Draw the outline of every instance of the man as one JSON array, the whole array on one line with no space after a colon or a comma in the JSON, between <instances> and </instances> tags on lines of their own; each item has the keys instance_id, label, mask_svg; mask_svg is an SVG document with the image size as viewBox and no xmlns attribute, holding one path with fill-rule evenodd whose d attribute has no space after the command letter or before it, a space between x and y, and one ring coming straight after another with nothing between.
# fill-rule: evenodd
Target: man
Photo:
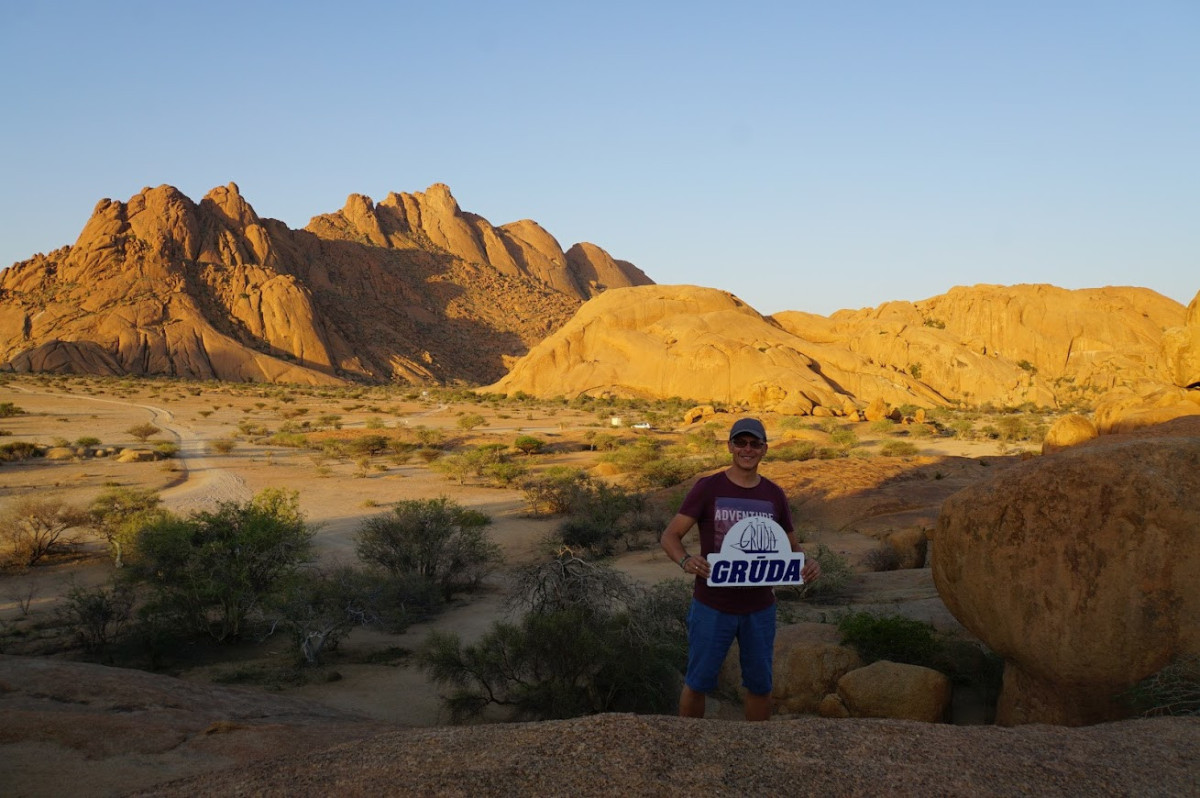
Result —
<instances>
[{"instance_id":1,"label":"man","mask_svg":"<svg viewBox=\"0 0 1200 798\"><path fill-rule=\"evenodd\" d=\"M769 515L786 532L792 551L800 551L785 493L779 486L758 473L758 467L767 450L767 434L759 419L741 418L731 426L727 444L733 462L726 470L698 480L661 536L661 548L687 573L696 577L688 621L689 655L685 683L680 700L679 715L687 717L704 717L706 695L717 687L717 676L734 638L738 639L743 683L748 692L743 704L746 720L763 721L770 719L776 606L772 587L708 587L707 580L711 568L706 555L720 550L723 538L736 521L748 515ZM693 526L699 526L700 554L688 553L682 540ZM806 560L801 576L806 583L814 580L821 574L816 560Z\"/></svg>"}]
</instances>

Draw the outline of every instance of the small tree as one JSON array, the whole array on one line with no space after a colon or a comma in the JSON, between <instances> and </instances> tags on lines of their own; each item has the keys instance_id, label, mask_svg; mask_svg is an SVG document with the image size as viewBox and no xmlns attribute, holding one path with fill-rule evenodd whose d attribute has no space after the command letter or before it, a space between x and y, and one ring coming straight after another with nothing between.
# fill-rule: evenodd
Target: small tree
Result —
<instances>
[{"instance_id":1,"label":"small tree","mask_svg":"<svg viewBox=\"0 0 1200 798\"><path fill-rule=\"evenodd\" d=\"M92 588L71 587L58 614L63 624L72 631L78 643L89 653L99 652L119 638L125 630L133 615L134 593L130 585L119 583L113 586L99 586Z\"/></svg>"},{"instance_id":2,"label":"small tree","mask_svg":"<svg viewBox=\"0 0 1200 798\"><path fill-rule=\"evenodd\" d=\"M147 489L143 490L117 487L107 489L94 499L87 511L90 524L109 544L117 567L123 566L123 547L135 538L140 525L152 521L161 503L161 499L155 491Z\"/></svg>"},{"instance_id":3,"label":"small tree","mask_svg":"<svg viewBox=\"0 0 1200 798\"><path fill-rule=\"evenodd\" d=\"M85 526L89 521L86 513L57 497L46 497L26 496L17 499L6 506L0 514L0 542L4 546L3 557L8 565L21 568L33 566L43 559L58 552L75 541L67 533L72 529Z\"/></svg>"},{"instance_id":4,"label":"small tree","mask_svg":"<svg viewBox=\"0 0 1200 798\"><path fill-rule=\"evenodd\" d=\"M545 441L534 436L528 435L521 435L515 441L513 446L524 454L529 455L539 452L545 447Z\"/></svg>"},{"instance_id":5,"label":"small tree","mask_svg":"<svg viewBox=\"0 0 1200 798\"><path fill-rule=\"evenodd\" d=\"M318 665L324 652L335 650L342 637L357 626L365 626L379 621L379 596L382 591L382 583L365 572L346 566L341 566L329 571L309 570L297 574L278 595L272 606L279 614L282 625L290 632L307 664Z\"/></svg>"},{"instance_id":6,"label":"small tree","mask_svg":"<svg viewBox=\"0 0 1200 798\"><path fill-rule=\"evenodd\" d=\"M134 555L129 558L128 578L149 585L155 597L148 610L180 618L189 630L223 641L241 637L249 616L310 556L312 532L298 508L298 493L268 488L246 503L225 502L216 511L195 513L186 519L164 513L138 530Z\"/></svg>"},{"instance_id":7,"label":"small tree","mask_svg":"<svg viewBox=\"0 0 1200 798\"><path fill-rule=\"evenodd\" d=\"M357 552L363 561L380 566L396 577L416 575L438 585L447 599L460 592L474 590L503 559L499 547L488 539L484 529L492 521L487 515L464 507L444 496L436 499L403 501L390 512L367 519L358 533Z\"/></svg>"},{"instance_id":8,"label":"small tree","mask_svg":"<svg viewBox=\"0 0 1200 798\"><path fill-rule=\"evenodd\" d=\"M125 430L126 433L143 443L161 431L159 427L149 422L131 426Z\"/></svg>"},{"instance_id":9,"label":"small tree","mask_svg":"<svg viewBox=\"0 0 1200 798\"><path fill-rule=\"evenodd\" d=\"M469 431L473 430L478 427L486 425L486 421L481 415L475 414L469 414L458 417L457 426L461 429Z\"/></svg>"}]
</instances>

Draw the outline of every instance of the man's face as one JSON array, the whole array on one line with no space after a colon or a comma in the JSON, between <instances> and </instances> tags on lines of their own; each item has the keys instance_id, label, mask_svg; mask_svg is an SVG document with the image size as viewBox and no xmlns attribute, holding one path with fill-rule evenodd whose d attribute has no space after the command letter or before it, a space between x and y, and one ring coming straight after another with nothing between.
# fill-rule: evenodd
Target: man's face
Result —
<instances>
[{"instance_id":1,"label":"man's face","mask_svg":"<svg viewBox=\"0 0 1200 798\"><path fill-rule=\"evenodd\" d=\"M740 434L734 438L728 441L728 447L733 457L735 465L745 469L751 470L755 468L767 451L767 444L751 434Z\"/></svg>"}]
</instances>

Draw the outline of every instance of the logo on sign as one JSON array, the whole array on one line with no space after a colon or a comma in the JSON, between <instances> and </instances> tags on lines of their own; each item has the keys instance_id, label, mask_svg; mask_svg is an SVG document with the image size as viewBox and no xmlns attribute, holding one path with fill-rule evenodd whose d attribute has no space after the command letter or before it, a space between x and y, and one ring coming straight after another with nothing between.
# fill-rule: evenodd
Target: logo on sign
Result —
<instances>
[{"instance_id":1,"label":"logo on sign","mask_svg":"<svg viewBox=\"0 0 1200 798\"><path fill-rule=\"evenodd\" d=\"M720 551L706 556L712 568L706 584L713 587L747 587L797 585L804 583L801 574L804 562L804 553L792 552L786 533L773 519L763 516L751 516L738 521L725 535Z\"/></svg>"}]
</instances>

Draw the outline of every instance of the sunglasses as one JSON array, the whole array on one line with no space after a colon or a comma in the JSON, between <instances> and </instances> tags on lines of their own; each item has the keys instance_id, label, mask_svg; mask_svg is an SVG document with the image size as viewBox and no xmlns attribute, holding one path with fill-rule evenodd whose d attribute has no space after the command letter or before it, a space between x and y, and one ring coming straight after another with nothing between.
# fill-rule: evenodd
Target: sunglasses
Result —
<instances>
[{"instance_id":1,"label":"sunglasses","mask_svg":"<svg viewBox=\"0 0 1200 798\"><path fill-rule=\"evenodd\" d=\"M735 448L742 449L748 448L755 450L763 450L766 446L766 442L753 438L738 438L730 442Z\"/></svg>"}]
</instances>

